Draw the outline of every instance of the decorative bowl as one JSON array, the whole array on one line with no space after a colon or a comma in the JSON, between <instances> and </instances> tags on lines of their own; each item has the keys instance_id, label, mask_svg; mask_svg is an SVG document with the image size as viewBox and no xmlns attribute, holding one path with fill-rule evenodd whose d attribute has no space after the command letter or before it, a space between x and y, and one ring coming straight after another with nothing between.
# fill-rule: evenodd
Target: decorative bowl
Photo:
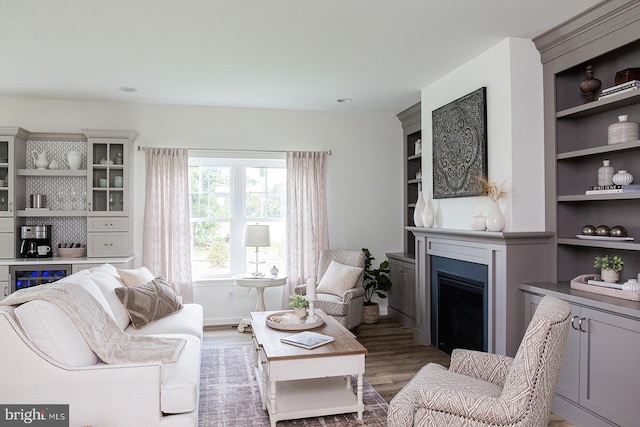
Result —
<instances>
[{"instance_id":1,"label":"decorative bowl","mask_svg":"<svg viewBox=\"0 0 640 427\"><path fill-rule=\"evenodd\" d=\"M58 255L59 257L74 258L78 258L85 257L86 255L86 247L80 247L78 248L57 248Z\"/></svg>"},{"instance_id":2,"label":"decorative bowl","mask_svg":"<svg viewBox=\"0 0 640 427\"><path fill-rule=\"evenodd\" d=\"M486 217L483 215L477 215L470 218L470 223L473 230L478 231L485 231L486 229Z\"/></svg>"}]
</instances>

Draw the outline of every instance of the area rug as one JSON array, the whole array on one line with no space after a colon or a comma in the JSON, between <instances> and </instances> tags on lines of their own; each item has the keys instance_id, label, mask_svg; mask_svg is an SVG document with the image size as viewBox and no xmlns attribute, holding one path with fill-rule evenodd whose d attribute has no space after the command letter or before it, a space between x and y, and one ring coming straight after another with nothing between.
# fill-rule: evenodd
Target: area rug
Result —
<instances>
[{"instance_id":1,"label":"area rug","mask_svg":"<svg viewBox=\"0 0 640 427\"><path fill-rule=\"evenodd\" d=\"M270 426L268 414L262 407L258 386L253 369L252 350L250 346L239 346L223 348L203 348L202 354L199 416L199 427L227 427ZM362 421L358 421L356 413L292 420L278 421L277 427L303 426L308 427L320 426L325 427L361 425L368 426L386 426L386 417L388 405L365 379L363 387L363 400L365 407Z\"/></svg>"}]
</instances>

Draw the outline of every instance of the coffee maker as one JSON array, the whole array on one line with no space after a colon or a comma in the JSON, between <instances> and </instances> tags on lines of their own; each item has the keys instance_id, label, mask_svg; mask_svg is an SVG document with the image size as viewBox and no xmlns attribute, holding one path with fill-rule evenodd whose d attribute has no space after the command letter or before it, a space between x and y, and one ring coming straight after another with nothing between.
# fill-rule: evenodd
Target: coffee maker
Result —
<instances>
[{"instance_id":1,"label":"coffee maker","mask_svg":"<svg viewBox=\"0 0 640 427\"><path fill-rule=\"evenodd\" d=\"M20 256L24 258L45 258L52 257L51 232L51 225L36 225L34 226L21 226L21 235Z\"/></svg>"}]
</instances>

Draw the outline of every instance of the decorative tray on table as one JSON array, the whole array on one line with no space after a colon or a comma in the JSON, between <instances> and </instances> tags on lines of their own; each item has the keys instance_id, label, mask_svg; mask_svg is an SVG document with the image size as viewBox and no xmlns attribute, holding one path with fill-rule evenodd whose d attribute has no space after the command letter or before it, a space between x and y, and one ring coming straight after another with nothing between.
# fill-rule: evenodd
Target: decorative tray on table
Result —
<instances>
[{"instance_id":1,"label":"decorative tray on table","mask_svg":"<svg viewBox=\"0 0 640 427\"><path fill-rule=\"evenodd\" d=\"M315 322L309 323L301 323L297 324L287 323L282 323L282 317L287 314L291 314L294 312L291 310L270 314L266 319L266 325L274 329L290 331L303 330L307 330L316 328L324 324L324 317L316 312L315 315L317 319Z\"/></svg>"}]
</instances>

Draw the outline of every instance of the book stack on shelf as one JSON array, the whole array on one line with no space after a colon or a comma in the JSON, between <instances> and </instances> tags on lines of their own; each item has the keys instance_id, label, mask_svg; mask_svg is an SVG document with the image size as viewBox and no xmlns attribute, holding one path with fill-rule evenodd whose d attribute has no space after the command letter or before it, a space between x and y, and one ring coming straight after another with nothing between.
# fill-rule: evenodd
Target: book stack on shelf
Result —
<instances>
[{"instance_id":1,"label":"book stack on shelf","mask_svg":"<svg viewBox=\"0 0 640 427\"><path fill-rule=\"evenodd\" d=\"M602 90L601 94L599 99L603 99L624 93L636 90L640 87L640 80L633 80L611 87Z\"/></svg>"},{"instance_id":2,"label":"book stack on shelf","mask_svg":"<svg viewBox=\"0 0 640 427\"><path fill-rule=\"evenodd\" d=\"M591 186L585 193L586 195L603 194L627 193L640 192L640 185L618 185L614 184L614 185L595 186Z\"/></svg>"}]
</instances>

